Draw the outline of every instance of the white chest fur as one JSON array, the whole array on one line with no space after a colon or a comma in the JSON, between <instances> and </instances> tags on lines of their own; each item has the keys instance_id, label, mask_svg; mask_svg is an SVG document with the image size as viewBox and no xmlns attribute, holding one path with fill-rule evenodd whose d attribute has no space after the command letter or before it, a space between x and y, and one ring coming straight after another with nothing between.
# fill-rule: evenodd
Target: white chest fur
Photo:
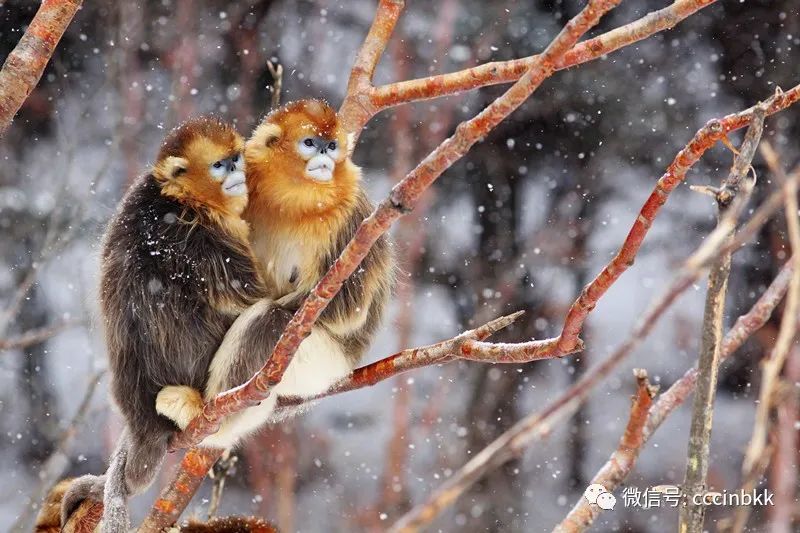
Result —
<instances>
[{"instance_id":1,"label":"white chest fur","mask_svg":"<svg viewBox=\"0 0 800 533\"><path fill-rule=\"evenodd\" d=\"M318 272L320 247L319 245L290 230L265 229L259 232L260 236L254 240L252 248L264 267L267 275L276 285L278 292L277 296L282 296L296 290L307 291L312 289L321 274Z\"/></svg>"}]
</instances>

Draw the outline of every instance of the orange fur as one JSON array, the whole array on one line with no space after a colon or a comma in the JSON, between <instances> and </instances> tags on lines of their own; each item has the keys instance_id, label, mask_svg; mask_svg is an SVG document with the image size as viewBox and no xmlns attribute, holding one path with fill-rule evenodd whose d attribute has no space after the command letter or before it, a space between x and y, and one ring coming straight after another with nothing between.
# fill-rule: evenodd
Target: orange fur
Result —
<instances>
[{"instance_id":1,"label":"orange fur","mask_svg":"<svg viewBox=\"0 0 800 533\"><path fill-rule=\"evenodd\" d=\"M245 153L247 169L247 181L250 201L243 217L253 224L267 224L272 230L291 229L313 240L327 242L350 217L360 185L361 170L347 158L347 136L338 126L336 112L325 103L318 100L300 100L289 104L269 114L247 142ZM341 148L334 171L331 182L319 182L305 176L305 162L296 151L297 143L310 134L336 140Z\"/></svg>"},{"instance_id":2,"label":"orange fur","mask_svg":"<svg viewBox=\"0 0 800 533\"><path fill-rule=\"evenodd\" d=\"M225 227L235 236L246 242L249 234L249 227L240 216L247 205L247 196L232 197L225 195L219 182L213 180L209 174L208 169L214 162L242 152L244 148L244 139L229 125L215 118L205 117L196 119L165 139L152 172L155 177L162 183L162 194L175 198L183 204L208 214L216 222Z\"/></svg>"}]
</instances>

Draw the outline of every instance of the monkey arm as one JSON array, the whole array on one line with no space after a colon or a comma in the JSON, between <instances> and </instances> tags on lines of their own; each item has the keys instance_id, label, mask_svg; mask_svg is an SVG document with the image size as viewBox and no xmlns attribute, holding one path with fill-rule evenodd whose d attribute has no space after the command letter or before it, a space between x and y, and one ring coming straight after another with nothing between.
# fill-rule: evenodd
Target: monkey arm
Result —
<instances>
[{"instance_id":1,"label":"monkey arm","mask_svg":"<svg viewBox=\"0 0 800 533\"><path fill-rule=\"evenodd\" d=\"M345 351L355 358L354 365L371 342L375 331L380 324L386 305L394 288L396 273L396 262L390 243L385 235L378 239L362 262L358 270L345 281L340 291L334 297L320 316L319 323L328 330L345 345ZM360 191L350 220L339 233L336 244L328 259L325 270L329 268L351 240L363 220L372 213L373 207L364 193Z\"/></svg>"}]
</instances>

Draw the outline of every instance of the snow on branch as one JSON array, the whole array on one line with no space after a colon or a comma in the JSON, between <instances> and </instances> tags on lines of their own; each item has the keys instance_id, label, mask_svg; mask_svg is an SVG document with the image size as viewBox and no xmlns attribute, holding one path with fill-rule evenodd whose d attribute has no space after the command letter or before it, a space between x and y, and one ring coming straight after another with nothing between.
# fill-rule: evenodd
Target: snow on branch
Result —
<instances>
[{"instance_id":1,"label":"snow on branch","mask_svg":"<svg viewBox=\"0 0 800 533\"><path fill-rule=\"evenodd\" d=\"M29 95L33 91L64 32L82 3L82 0L43 0L39 9L19 42L6 59L0 72L0 137L7 130L16 114Z\"/></svg>"}]
</instances>

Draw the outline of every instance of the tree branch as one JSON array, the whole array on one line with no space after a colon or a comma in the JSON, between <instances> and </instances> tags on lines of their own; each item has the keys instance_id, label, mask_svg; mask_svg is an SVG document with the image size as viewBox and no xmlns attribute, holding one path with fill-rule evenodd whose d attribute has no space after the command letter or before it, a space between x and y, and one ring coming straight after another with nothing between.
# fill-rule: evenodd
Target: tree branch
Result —
<instances>
[{"instance_id":1,"label":"tree branch","mask_svg":"<svg viewBox=\"0 0 800 533\"><path fill-rule=\"evenodd\" d=\"M359 131L377 113L388 108L410 102L446 96L491 85L514 82L520 78L540 56L534 55L526 58L500 62L492 62L456 72L394 83L378 87L363 85L359 87L360 113L350 112L347 131ZM576 45L557 62L556 69L560 70L590 61L670 28L697 11L717 1L715 0L678 0L669 6L650 13L638 20Z\"/></svg>"},{"instance_id":2,"label":"tree branch","mask_svg":"<svg viewBox=\"0 0 800 533\"><path fill-rule=\"evenodd\" d=\"M688 457L683 489L686 498L685 505L680 508L679 531L683 532L698 533L702 531L705 510L705 506L696 504L694 496L705 492L710 448L710 440L713 417L713 406L716 392L723 324L724 307L731 264L731 252L723 252L713 261L709 276L702 330L700 354L698 362L699 382L694 399L692 420L690 429ZM716 196L720 218L727 214L735 220L746 204L752 185L743 183L748 172L762 134L766 108L758 106L743 142L739 156L735 158L734 166ZM723 229L724 244L731 244L735 230L731 227Z\"/></svg>"},{"instance_id":3,"label":"tree branch","mask_svg":"<svg viewBox=\"0 0 800 533\"><path fill-rule=\"evenodd\" d=\"M0 72L0 137L5 133L19 109L37 84L60 39L75 14L82 4L82 0L43 0L40 7L18 44L6 59Z\"/></svg>"},{"instance_id":4,"label":"tree branch","mask_svg":"<svg viewBox=\"0 0 800 533\"><path fill-rule=\"evenodd\" d=\"M370 96L373 90L372 83L374 72L380 59L383 54L400 15L404 8L404 0L380 0L372 25L361 47L357 53L348 83L345 97L338 113L340 123L345 131L358 135L366 122L377 112L372 105Z\"/></svg>"},{"instance_id":5,"label":"tree branch","mask_svg":"<svg viewBox=\"0 0 800 533\"><path fill-rule=\"evenodd\" d=\"M763 153L773 173L790 187L785 197L785 212L790 246L793 254L792 259L794 272L789 284L789 289L777 339L771 353L762 366L762 374L753 432L751 439L746 450L742 467L743 479L743 490L750 490L755 487L759 476L755 475L758 470L767 466L761 462L766 453L768 428L770 421L770 414L775 407L780 383L780 375L797 333L798 310L800 309L800 252L800 222L798 216L797 186L795 181L787 178L779 163L777 156L769 145L765 145ZM735 514L733 531L744 531L750 510L750 506L740 506Z\"/></svg>"},{"instance_id":6,"label":"tree branch","mask_svg":"<svg viewBox=\"0 0 800 533\"><path fill-rule=\"evenodd\" d=\"M414 369L452 361L459 359L460 347L466 342L474 340L484 340L510 325L524 313L520 311L515 313L495 319L482 326L462 333L456 337L427 346L407 349L355 370L347 377L327 391L311 398L283 397L279 398L279 408L299 405L315 401L322 398L374 385L379 382L389 378Z\"/></svg>"},{"instance_id":7,"label":"tree branch","mask_svg":"<svg viewBox=\"0 0 800 533\"><path fill-rule=\"evenodd\" d=\"M633 399L628 422L619 444L606 463L592 479L591 484L600 484L609 492L613 492L619 485L623 478L620 472L632 469L644 443L644 427L658 387L650 384L648 380L646 371L642 369L635 369L634 374L637 381L637 389ZM581 495L580 499L560 524L553 529L554 533L578 533L589 527L600 513L601 509L595 504L591 504Z\"/></svg>"},{"instance_id":8,"label":"tree branch","mask_svg":"<svg viewBox=\"0 0 800 533\"><path fill-rule=\"evenodd\" d=\"M175 523L198 489L210 469L223 453L223 449L203 448L193 448L188 450L177 468L175 476L170 484L162 490L152 509L137 531L142 533L153 532L159 532Z\"/></svg>"}]
</instances>

